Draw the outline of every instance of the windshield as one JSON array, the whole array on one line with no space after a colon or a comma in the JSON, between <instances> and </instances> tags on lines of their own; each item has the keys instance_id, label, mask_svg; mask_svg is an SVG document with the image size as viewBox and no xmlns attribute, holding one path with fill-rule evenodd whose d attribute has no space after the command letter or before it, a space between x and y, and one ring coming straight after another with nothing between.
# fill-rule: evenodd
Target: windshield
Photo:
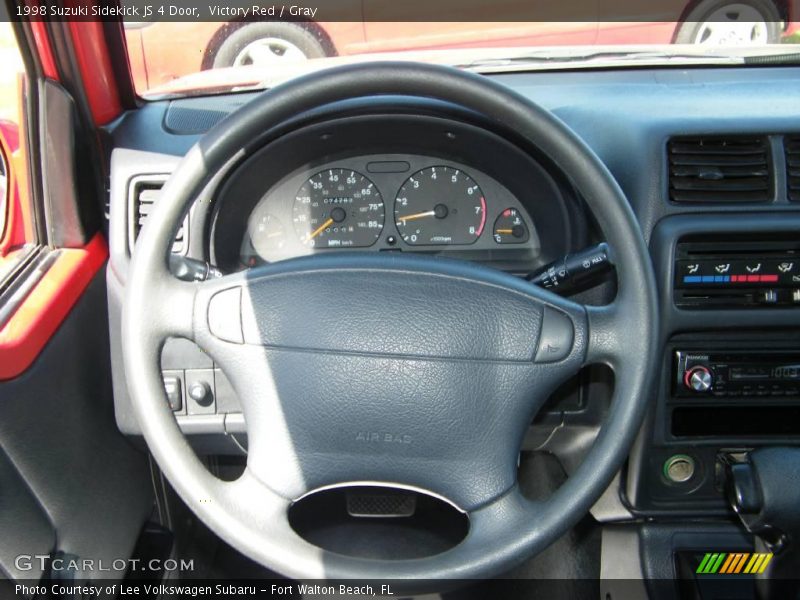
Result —
<instances>
[{"instance_id":1,"label":"windshield","mask_svg":"<svg viewBox=\"0 0 800 600\"><path fill-rule=\"evenodd\" d=\"M547 15L532 14L531 2L441 1L399 3L382 0L331 0L319 5L246 5L240 2L221 5L142 5L130 0L122 7L131 74L138 94L148 98L266 88L312 70L355 61L398 59L447 64L480 72L671 65L795 64L800 56L800 30L791 11L795 3L778 0L668 0L610 5L607 0L571 4L561 9L549 6Z\"/></svg>"}]
</instances>

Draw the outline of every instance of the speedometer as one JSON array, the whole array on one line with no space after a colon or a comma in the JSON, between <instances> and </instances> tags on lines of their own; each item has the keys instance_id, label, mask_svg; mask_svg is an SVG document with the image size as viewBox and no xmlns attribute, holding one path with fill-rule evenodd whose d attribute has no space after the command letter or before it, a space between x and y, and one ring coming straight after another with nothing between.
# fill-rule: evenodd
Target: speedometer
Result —
<instances>
[{"instance_id":1,"label":"speedometer","mask_svg":"<svg viewBox=\"0 0 800 600\"><path fill-rule=\"evenodd\" d=\"M316 173L301 186L296 195L293 207L293 220L295 231L301 242L310 247L325 247L330 248L371 246L379 237L383 228L385 216L384 202L374 183L362 174L348 169L334 168Z\"/></svg>"},{"instance_id":2,"label":"speedometer","mask_svg":"<svg viewBox=\"0 0 800 600\"><path fill-rule=\"evenodd\" d=\"M398 231L405 243L415 245L472 244L481 236L486 222L486 201L481 189L471 177L457 168L448 166L436 166L422 169L407 179L399 191L395 200L394 216Z\"/></svg>"}]
</instances>

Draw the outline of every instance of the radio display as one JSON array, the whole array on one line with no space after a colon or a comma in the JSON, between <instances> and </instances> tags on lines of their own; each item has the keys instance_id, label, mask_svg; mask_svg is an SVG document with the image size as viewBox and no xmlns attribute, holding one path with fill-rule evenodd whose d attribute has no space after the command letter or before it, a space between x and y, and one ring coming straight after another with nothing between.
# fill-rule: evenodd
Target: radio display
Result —
<instances>
[{"instance_id":1,"label":"radio display","mask_svg":"<svg viewBox=\"0 0 800 600\"><path fill-rule=\"evenodd\" d=\"M772 368L771 378L777 380L795 380L800 379L800 365L783 365Z\"/></svg>"},{"instance_id":2,"label":"radio display","mask_svg":"<svg viewBox=\"0 0 800 600\"><path fill-rule=\"evenodd\" d=\"M730 366L730 379L733 381L787 381L800 380L800 364L775 365L764 365Z\"/></svg>"}]
</instances>

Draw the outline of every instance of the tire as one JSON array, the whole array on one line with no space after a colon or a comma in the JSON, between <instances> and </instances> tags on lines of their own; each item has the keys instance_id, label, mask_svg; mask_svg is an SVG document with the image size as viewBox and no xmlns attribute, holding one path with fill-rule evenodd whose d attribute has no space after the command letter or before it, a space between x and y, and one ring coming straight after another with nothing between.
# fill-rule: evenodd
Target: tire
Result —
<instances>
[{"instance_id":1,"label":"tire","mask_svg":"<svg viewBox=\"0 0 800 600\"><path fill-rule=\"evenodd\" d=\"M282 22L265 22L247 24L233 31L221 44L215 55L212 67L219 68L248 65L266 66L284 61L296 61L323 57L327 55L323 46L310 31L297 24Z\"/></svg>"},{"instance_id":2,"label":"tire","mask_svg":"<svg viewBox=\"0 0 800 600\"><path fill-rule=\"evenodd\" d=\"M755 45L779 43L782 29L782 18L775 4L770 0L703 0L689 12L678 28L675 37L676 44L722 45ZM753 23L749 28L742 23Z\"/></svg>"}]
</instances>

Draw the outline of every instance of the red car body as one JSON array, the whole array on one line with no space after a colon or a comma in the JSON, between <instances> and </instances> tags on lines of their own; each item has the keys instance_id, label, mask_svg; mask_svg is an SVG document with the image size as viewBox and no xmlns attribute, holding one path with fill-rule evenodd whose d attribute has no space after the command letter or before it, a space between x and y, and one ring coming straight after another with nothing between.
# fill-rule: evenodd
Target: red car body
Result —
<instances>
[{"instance_id":1,"label":"red car body","mask_svg":"<svg viewBox=\"0 0 800 600\"><path fill-rule=\"evenodd\" d=\"M670 44L675 33L677 23L663 21L641 22L412 22L369 21L365 22L329 22L308 24L328 41L333 54L343 56L366 53L453 48L625 44L641 43ZM126 30L133 81L140 92L163 84L177 78L211 67L216 50L229 32L243 24L236 23L200 22L196 23L159 22Z\"/></svg>"}]
</instances>

